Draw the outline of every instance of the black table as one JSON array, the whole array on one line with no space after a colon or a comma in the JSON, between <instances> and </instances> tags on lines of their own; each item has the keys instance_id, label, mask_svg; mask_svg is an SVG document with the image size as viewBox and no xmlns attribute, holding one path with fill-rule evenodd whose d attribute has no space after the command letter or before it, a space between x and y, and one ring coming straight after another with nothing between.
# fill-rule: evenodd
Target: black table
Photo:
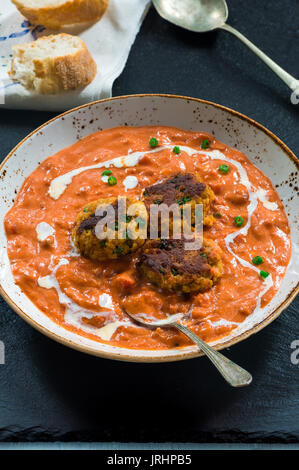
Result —
<instances>
[{"instance_id":1,"label":"black table","mask_svg":"<svg viewBox=\"0 0 299 470\"><path fill-rule=\"evenodd\" d=\"M297 310L299 305L298 298L276 321L261 332L228 351L227 355L254 373L254 382L249 388L237 390L229 388L205 358L161 365L121 363L90 357L57 344L31 328L0 299L0 338L6 346L6 364L0 366L0 441L60 441L213 442L298 442L299 432L298 365L291 364L291 342L299 338ZM240 43L226 32L215 32L204 35L198 35L181 30L164 21L151 9L134 46L125 70L114 86L114 95L149 92L163 92L200 97L231 107L259 121L280 137L295 153L299 154L299 105L293 106L290 102L290 93L286 86ZM299 17L298 1L290 0L262 1L230 0L230 24L237 27L289 72L298 77ZM0 115L0 146L2 159L15 144L29 132L53 116L49 113L1 110Z\"/></svg>"}]
</instances>

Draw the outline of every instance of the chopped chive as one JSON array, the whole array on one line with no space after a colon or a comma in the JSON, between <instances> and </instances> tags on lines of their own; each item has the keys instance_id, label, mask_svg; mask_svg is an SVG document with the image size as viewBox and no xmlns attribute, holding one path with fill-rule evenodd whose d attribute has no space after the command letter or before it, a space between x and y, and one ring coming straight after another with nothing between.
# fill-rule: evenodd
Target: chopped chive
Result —
<instances>
[{"instance_id":1,"label":"chopped chive","mask_svg":"<svg viewBox=\"0 0 299 470\"><path fill-rule=\"evenodd\" d=\"M148 191L145 190L143 193L143 196L146 197L149 195Z\"/></svg>"},{"instance_id":2,"label":"chopped chive","mask_svg":"<svg viewBox=\"0 0 299 470\"><path fill-rule=\"evenodd\" d=\"M221 164L218 169L220 172L225 174L228 173L229 169L230 169L229 165L223 164Z\"/></svg>"},{"instance_id":3,"label":"chopped chive","mask_svg":"<svg viewBox=\"0 0 299 470\"><path fill-rule=\"evenodd\" d=\"M255 265L259 265L263 263L263 258L260 256L256 256L252 258L252 263Z\"/></svg>"},{"instance_id":4,"label":"chopped chive","mask_svg":"<svg viewBox=\"0 0 299 470\"><path fill-rule=\"evenodd\" d=\"M124 249L122 247L118 247L118 245L115 249L115 253L119 255L123 254Z\"/></svg>"},{"instance_id":5,"label":"chopped chive","mask_svg":"<svg viewBox=\"0 0 299 470\"><path fill-rule=\"evenodd\" d=\"M112 171L110 170L106 170L102 172L102 176L107 176L112 175Z\"/></svg>"},{"instance_id":6,"label":"chopped chive","mask_svg":"<svg viewBox=\"0 0 299 470\"><path fill-rule=\"evenodd\" d=\"M265 279L270 275L268 272L261 270L260 272L260 276Z\"/></svg>"},{"instance_id":7,"label":"chopped chive","mask_svg":"<svg viewBox=\"0 0 299 470\"><path fill-rule=\"evenodd\" d=\"M175 146L173 149L173 153L178 154L180 154L181 151L179 146Z\"/></svg>"},{"instance_id":8,"label":"chopped chive","mask_svg":"<svg viewBox=\"0 0 299 470\"><path fill-rule=\"evenodd\" d=\"M244 221L243 217L239 216L237 216L234 220L235 224L237 227L241 227L243 225Z\"/></svg>"},{"instance_id":9,"label":"chopped chive","mask_svg":"<svg viewBox=\"0 0 299 470\"><path fill-rule=\"evenodd\" d=\"M206 149L210 147L210 143L208 139L206 139L202 141L201 146L202 149Z\"/></svg>"},{"instance_id":10,"label":"chopped chive","mask_svg":"<svg viewBox=\"0 0 299 470\"><path fill-rule=\"evenodd\" d=\"M119 225L118 227L118 223L115 223L115 230L118 231Z\"/></svg>"},{"instance_id":11,"label":"chopped chive","mask_svg":"<svg viewBox=\"0 0 299 470\"><path fill-rule=\"evenodd\" d=\"M108 240L102 240L100 245L101 245L102 248L106 246L106 241Z\"/></svg>"},{"instance_id":12,"label":"chopped chive","mask_svg":"<svg viewBox=\"0 0 299 470\"><path fill-rule=\"evenodd\" d=\"M178 271L174 268L171 268L171 273L175 276L177 276L178 275Z\"/></svg>"},{"instance_id":13,"label":"chopped chive","mask_svg":"<svg viewBox=\"0 0 299 470\"><path fill-rule=\"evenodd\" d=\"M218 219L222 218L222 214L218 212L214 213L213 214L214 218Z\"/></svg>"},{"instance_id":14,"label":"chopped chive","mask_svg":"<svg viewBox=\"0 0 299 470\"><path fill-rule=\"evenodd\" d=\"M184 197L177 199L176 203L177 202L180 205L182 205L190 201L191 201L191 196L184 196Z\"/></svg>"},{"instance_id":15,"label":"chopped chive","mask_svg":"<svg viewBox=\"0 0 299 470\"><path fill-rule=\"evenodd\" d=\"M157 199L154 201L155 202L153 203L158 205L162 203L163 201L163 199Z\"/></svg>"},{"instance_id":16,"label":"chopped chive","mask_svg":"<svg viewBox=\"0 0 299 470\"><path fill-rule=\"evenodd\" d=\"M88 206L86 206L83 210L83 212L87 212L88 210Z\"/></svg>"},{"instance_id":17,"label":"chopped chive","mask_svg":"<svg viewBox=\"0 0 299 470\"><path fill-rule=\"evenodd\" d=\"M158 140L154 137L152 137L149 142L150 147L154 148L158 146Z\"/></svg>"},{"instance_id":18,"label":"chopped chive","mask_svg":"<svg viewBox=\"0 0 299 470\"><path fill-rule=\"evenodd\" d=\"M117 184L117 180L114 176L110 176L108 179L108 184L112 186Z\"/></svg>"}]
</instances>

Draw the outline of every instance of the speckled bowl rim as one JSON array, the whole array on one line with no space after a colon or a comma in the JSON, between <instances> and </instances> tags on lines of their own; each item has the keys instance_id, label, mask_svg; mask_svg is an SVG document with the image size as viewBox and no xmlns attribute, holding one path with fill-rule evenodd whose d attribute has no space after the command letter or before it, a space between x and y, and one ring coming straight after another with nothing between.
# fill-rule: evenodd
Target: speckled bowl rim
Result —
<instances>
[{"instance_id":1,"label":"speckled bowl rim","mask_svg":"<svg viewBox=\"0 0 299 470\"><path fill-rule=\"evenodd\" d=\"M177 355L169 356L163 356L163 349L160 357L152 356L133 356L128 353L129 348L123 348L126 353L110 352L106 351L96 350L90 347L78 344L50 331L36 322L18 306L14 302L0 285L0 294L12 309L24 320L31 326L43 334L61 344L81 352L108 359L131 362L173 362L203 356L202 352L190 351L184 354L182 348ZM5 158L0 165L0 172L6 163L23 143L36 133L44 128L56 120L75 111L101 103L109 102L117 100L132 99L147 97L157 97L175 99L182 99L212 106L225 111L245 121L263 132L267 135L278 145L279 145L287 157L294 162L299 172L299 160L291 150L273 133L265 127L251 118L239 112L227 107L207 100L180 95L164 94L135 94L133 95L125 95L94 101L71 109L58 115L37 128L29 134L16 145ZM270 314L260 322L253 327L234 338L215 346L215 349L221 350L233 346L255 334L264 328L277 318L289 305L299 292L299 279L298 282L282 303ZM132 353L136 350L132 349Z\"/></svg>"}]
</instances>

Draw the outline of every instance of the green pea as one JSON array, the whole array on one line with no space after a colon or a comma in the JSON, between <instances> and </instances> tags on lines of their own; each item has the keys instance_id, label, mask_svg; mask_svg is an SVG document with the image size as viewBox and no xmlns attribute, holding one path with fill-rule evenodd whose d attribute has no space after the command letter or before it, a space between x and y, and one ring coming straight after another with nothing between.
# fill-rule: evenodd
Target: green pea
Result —
<instances>
[{"instance_id":1,"label":"green pea","mask_svg":"<svg viewBox=\"0 0 299 470\"><path fill-rule=\"evenodd\" d=\"M111 187L112 186L117 184L117 180L114 176L110 176L108 179L108 183Z\"/></svg>"},{"instance_id":2,"label":"green pea","mask_svg":"<svg viewBox=\"0 0 299 470\"><path fill-rule=\"evenodd\" d=\"M158 146L158 140L154 137L152 137L149 142L150 147L155 148Z\"/></svg>"},{"instance_id":3,"label":"green pea","mask_svg":"<svg viewBox=\"0 0 299 470\"><path fill-rule=\"evenodd\" d=\"M112 171L110 170L105 170L104 172L103 170L102 176L107 176L112 175Z\"/></svg>"},{"instance_id":4,"label":"green pea","mask_svg":"<svg viewBox=\"0 0 299 470\"><path fill-rule=\"evenodd\" d=\"M252 263L255 265L259 265L263 263L263 258L260 256L256 256L252 258Z\"/></svg>"},{"instance_id":5,"label":"green pea","mask_svg":"<svg viewBox=\"0 0 299 470\"><path fill-rule=\"evenodd\" d=\"M239 216L237 216L234 220L235 224L237 227L241 227L243 225L244 221L243 217Z\"/></svg>"},{"instance_id":6,"label":"green pea","mask_svg":"<svg viewBox=\"0 0 299 470\"><path fill-rule=\"evenodd\" d=\"M221 165L220 165L218 169L220 172L225 174L228 173L229 169L230 169L229 165L223 164Z\"/></svg>"},{"instance_id":7,"label":"green pea","mask_svg":"<svg viewBox=\"0 0 299 470\"><path fill-rule=\"evenodd\" d=\"M208 139L205 139L201 144L201 148L204 149L206 149L210 147L210 143Z\"/></svg>"},{"instance_id":8,"label":"green pea","mask_svg":"<svg viewBox=\"0 0 299 470\"><path fill-rule=\"evenodd\" d=\"M260 276L265 279L270 275L268 272L261 270L260 272Z\"/></svg>"}]
</instances>

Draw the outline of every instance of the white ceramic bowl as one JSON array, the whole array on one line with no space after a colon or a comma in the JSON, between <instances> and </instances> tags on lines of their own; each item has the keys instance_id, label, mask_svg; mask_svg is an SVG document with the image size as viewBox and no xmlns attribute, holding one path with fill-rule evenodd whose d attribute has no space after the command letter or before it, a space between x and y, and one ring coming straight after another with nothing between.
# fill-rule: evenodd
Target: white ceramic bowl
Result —
<instances>
[{"instance_id":1,"label":"white ceramic bowl","mask_svg":"<svg viewBox=\"0 0 299 470\"><path fill-rule=\"evenodd\" d=\"M298 259L295 248L299 243L299 208L296 190L298 194L298 161L294 155L276 136L259 124L247 117L220 105L197 99L168 95L133 95L98 101L67 112L57 117L40 127L18 144L6 158L0 168L0 216L1 220L0 235L1 250L0 271L0 292L8 303L23 319L46 335L68 346L91 354L120 360L156 362L186 359L199 355L195 347L190 347L180 350L159 350L155 351L133 350L106 345L70 332L54 323L27 298L16 285L12 276L6 250L6 238L3 226L3 220L6 212L12 206L15 196L15 191L20 189L25 178L46 158L91 133L102 129L125 125L135 126L156 125L174 126L190 130L200 130L209 132L229 146L237 148L248 156L254 164L270 178L283 202L290 222L293 247L292 256L286 275L279 291L262 312L257 315L252 315L228 336L214 344L218 350L235 344L263 328L279 315L293 299L298 291Z\"/></svg>"}]
</instances>

